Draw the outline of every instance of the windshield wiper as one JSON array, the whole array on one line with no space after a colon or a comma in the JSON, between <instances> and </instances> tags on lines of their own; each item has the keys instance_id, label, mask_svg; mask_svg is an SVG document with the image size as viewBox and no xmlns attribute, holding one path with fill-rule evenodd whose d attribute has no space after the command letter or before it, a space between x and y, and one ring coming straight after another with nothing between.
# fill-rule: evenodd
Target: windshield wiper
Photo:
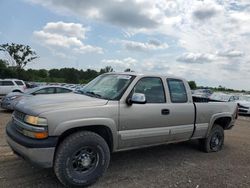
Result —
<instances>
[{"instance_id":1,"label":"windshield wiper","mask_svg":"<svg viewBox=\"0 0 250 188\"><path fill-rule=\"evenodd\" d=\"M98 98L102 98L102 96L101 95L96 93L92 91L87 91L84 93L89 94L92 96L94 96Z\"/></svg>"}]
</instances>

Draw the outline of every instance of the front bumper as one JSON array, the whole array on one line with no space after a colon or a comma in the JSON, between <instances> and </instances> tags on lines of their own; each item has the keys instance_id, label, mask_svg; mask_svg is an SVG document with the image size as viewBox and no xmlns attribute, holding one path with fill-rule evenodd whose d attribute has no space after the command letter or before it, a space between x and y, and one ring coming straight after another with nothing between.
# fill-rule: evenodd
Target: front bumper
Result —
<instances>
[{"instance_id":1,"label":"front bumper","mask_svg":"<svg viewBox=\"0 0 250 188\"><path fill-rule=\"evenodd\" d=\"M58 139L58 137L49 137L46 139L40 140L29 138L21 134L15 130L13 121L9 122L6 128L7 137L7 141L11 148L12 148L13 152L25 159L38 166L45 168L49 168L53 166L53 160L56 146Z\"/></svg>"}]
</instances>

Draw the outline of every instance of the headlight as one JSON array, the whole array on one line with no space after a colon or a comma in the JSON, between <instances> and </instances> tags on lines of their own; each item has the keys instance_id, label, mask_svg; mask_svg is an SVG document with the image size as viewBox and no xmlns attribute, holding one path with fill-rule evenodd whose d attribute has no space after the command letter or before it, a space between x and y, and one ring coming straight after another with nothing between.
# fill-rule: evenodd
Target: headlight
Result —
<instances>
[{"instance_id":1,"label":"headlight","mask_svg":"<svg viewBox=\"0 0 250 188\"><path fill-rule=\"evenodd\" d=\"M47 119L45 118L38 117L34 116L26 115L24 119L25 122L32 125L45 126L49 125L47 123Z\"/></svg>"}]
</instances>

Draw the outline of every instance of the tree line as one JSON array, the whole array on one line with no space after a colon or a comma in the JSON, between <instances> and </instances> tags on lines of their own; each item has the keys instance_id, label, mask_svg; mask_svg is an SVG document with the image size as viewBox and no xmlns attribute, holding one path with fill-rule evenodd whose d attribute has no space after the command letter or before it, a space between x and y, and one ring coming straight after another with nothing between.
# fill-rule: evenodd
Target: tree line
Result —
<instances>
[{"instance_id":1,"label":"tree line","mask_svg":"<svg viewBox=\"0 0 250 188\"><path fill-rule=\"evenodd\" d=\"M108 67L103 68L98 71L91 69L84 70L80 70L73 68L49 69L51 70L41 69L37 70L33 69L29 69L25 70L25 69L18 70L14 67L10 66L8 66L6 61L0 59L0 77L1 79L8 78L16 78L27 81L36 82L51 82L66 83L83 84L88 82L93 79L99 75L107 72L111 72L113 71L112 67L106 66Z\"/></svg>"}]
</instances>

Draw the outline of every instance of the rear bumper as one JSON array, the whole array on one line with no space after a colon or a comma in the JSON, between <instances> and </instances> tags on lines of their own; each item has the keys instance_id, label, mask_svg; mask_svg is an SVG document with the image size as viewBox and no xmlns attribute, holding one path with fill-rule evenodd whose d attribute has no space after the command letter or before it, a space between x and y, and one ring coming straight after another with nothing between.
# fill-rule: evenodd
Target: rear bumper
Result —
<instances>
[{"instance_id":1,"label":"rear bumper","mask_svg":"<svg viewBox=\"0 0 250 188\"><path fill-rule=\"evenodd\" d=\"M56 137L49 137L48 139L40 140L33 139L22 135L15 130L12 121L7 125L6 129L7 137L7 141L14 153L20 156L26 160L38 166L45 168L49 168L53 166L53 164L54 154L58 138Z\"/></svg>"}]
</instances>

